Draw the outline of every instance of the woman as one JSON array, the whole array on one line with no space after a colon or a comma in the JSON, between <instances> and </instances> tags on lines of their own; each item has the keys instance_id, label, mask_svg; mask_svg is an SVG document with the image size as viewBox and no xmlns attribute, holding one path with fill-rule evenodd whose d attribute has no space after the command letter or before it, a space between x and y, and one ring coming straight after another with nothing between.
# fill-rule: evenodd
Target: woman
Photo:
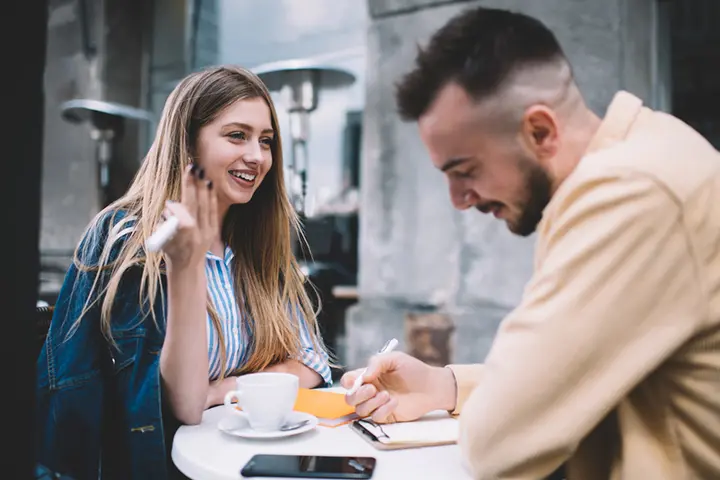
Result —
<instances>
[{"instance_id":1,"label":"woman","mask_svg":"<svg viewBox=\"0 0 720 480\"><path fill-rule=\"evenodd\" d=\"M284 186L281 145L277 117L267 89L255 75L243 69L224 66L193 74L182 81L168 98L155 139L128 192L97 215L88 227L60 293L46 343L38 362L40 460L52 468L83 478L97 475L98 468L124 478L163 478L167 476L165 438L170 436L161 420L164 407L181 423L199 423L204 408L221 403L226 392L234 388L235 376L250 372L279 371L297 374L303 388L331 383L329 364L291 244L292 231L299 223L289 203ZM145 252L144 243L159 224L171 214L179 219L179 229L159 253ZM79 427L83 431L69 444L60 438Z\"/></svg>"}]
</instances>

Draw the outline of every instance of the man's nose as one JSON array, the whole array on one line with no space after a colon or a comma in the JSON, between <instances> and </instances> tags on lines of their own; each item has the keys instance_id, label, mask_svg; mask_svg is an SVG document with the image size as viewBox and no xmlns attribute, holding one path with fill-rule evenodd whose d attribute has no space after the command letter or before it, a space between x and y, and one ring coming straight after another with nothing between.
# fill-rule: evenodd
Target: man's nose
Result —
<instances>
[{"instance_id":1,"label":"man's nose","mask_svg":"<svg viewBox=\"0 0 720 480\"><path fill-rule=\"evenodd\" d=\"M474 192L466 190L464 190L452 195L452 202L454 207L459 210L464 210L474 206L478 203L478 199Z\"/></svg>"}]
</instances>

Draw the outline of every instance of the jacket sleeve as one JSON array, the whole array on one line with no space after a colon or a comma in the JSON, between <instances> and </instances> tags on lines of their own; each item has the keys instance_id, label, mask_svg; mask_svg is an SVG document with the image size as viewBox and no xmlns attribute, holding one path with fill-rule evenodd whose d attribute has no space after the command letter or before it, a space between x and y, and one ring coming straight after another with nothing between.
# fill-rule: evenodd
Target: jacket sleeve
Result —
<instances>
[{"instance_id":1,"label":"jacket sleeve","mask_svg":"<svg viewBox=\"0 0 720 480\"><path fill-rule=\"evenodd\" d=\"M484 366L481 364L475 364L473 365L447 365L452 370L456 383L456 406L452 414L457 416L461 413L466 401L475 388L481 383Z\"/></svg>"},{"instance_id":2,"label":"jacket sleeve","mask_svg":"<svg viewBox=\"0 0 720 480\"><path fill-rule=\"evenodd\" d=\"M90 290L92 280L88 274L79 271L75 265L71 265L67 272L56 302L54 313L45 342L37 362L36 385L36 451L37 461L58 472L68 474L78 479L91 478L93 471L97 476L100 454L100 427L102 414L103 392L102 379L100 371L102 356L96 328L98 317L97 308L93 307L87 312L87 316L70 337L70 329L83 307Z\"/></svg>"}]
</instances>

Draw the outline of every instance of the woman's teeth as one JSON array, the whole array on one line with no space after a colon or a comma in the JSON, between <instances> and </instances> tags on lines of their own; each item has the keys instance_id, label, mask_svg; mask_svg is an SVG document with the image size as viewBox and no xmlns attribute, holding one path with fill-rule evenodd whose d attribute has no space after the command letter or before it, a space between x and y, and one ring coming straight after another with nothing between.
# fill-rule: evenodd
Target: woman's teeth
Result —
<instances>
[{"instance_id":1,"label":"woman's teeth","mask_svg":"<svg viewBox=\"0 0 720 480\"><path fill-rule=\"evenodd\" d=\"M242 172L230 171L230 174L236 177L244 180L250 182L254 181L256 177L256 175L246 173Z\"/></svg>"}]
</instances>

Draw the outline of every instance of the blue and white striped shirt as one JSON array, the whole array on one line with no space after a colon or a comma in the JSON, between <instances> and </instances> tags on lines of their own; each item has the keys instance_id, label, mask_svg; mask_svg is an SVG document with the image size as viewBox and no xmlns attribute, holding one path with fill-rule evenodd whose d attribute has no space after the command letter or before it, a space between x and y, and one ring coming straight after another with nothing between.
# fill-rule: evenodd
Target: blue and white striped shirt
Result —
<instances>
[{"instance_id":1,"label":"blue and white striped shirt","mask_svg":"<svg viewBox=\"0 0 720 480\"><path fill-rule=\"evenodd\" d=\"M209 293L214 306L219 316L225 342L226 358L225 365L220 366L220 348L217 335L213 327L210 315L207 316L209 368L209 378L213 380L218 378L222 367L225 377L238 368L246 361L249 354L247 346L251 344L252 334L249 328L249 322L245 321L241 316L234 289L232 272L234 255L229 246L225 249L224 260L208 252L206 256L206 272ZM324 381L329 386L332 382L327 352L316 352L306 322L301 320L301 341L303 348L298 354L297 359L321 375Z\"/></svg>"}]
</instances>

